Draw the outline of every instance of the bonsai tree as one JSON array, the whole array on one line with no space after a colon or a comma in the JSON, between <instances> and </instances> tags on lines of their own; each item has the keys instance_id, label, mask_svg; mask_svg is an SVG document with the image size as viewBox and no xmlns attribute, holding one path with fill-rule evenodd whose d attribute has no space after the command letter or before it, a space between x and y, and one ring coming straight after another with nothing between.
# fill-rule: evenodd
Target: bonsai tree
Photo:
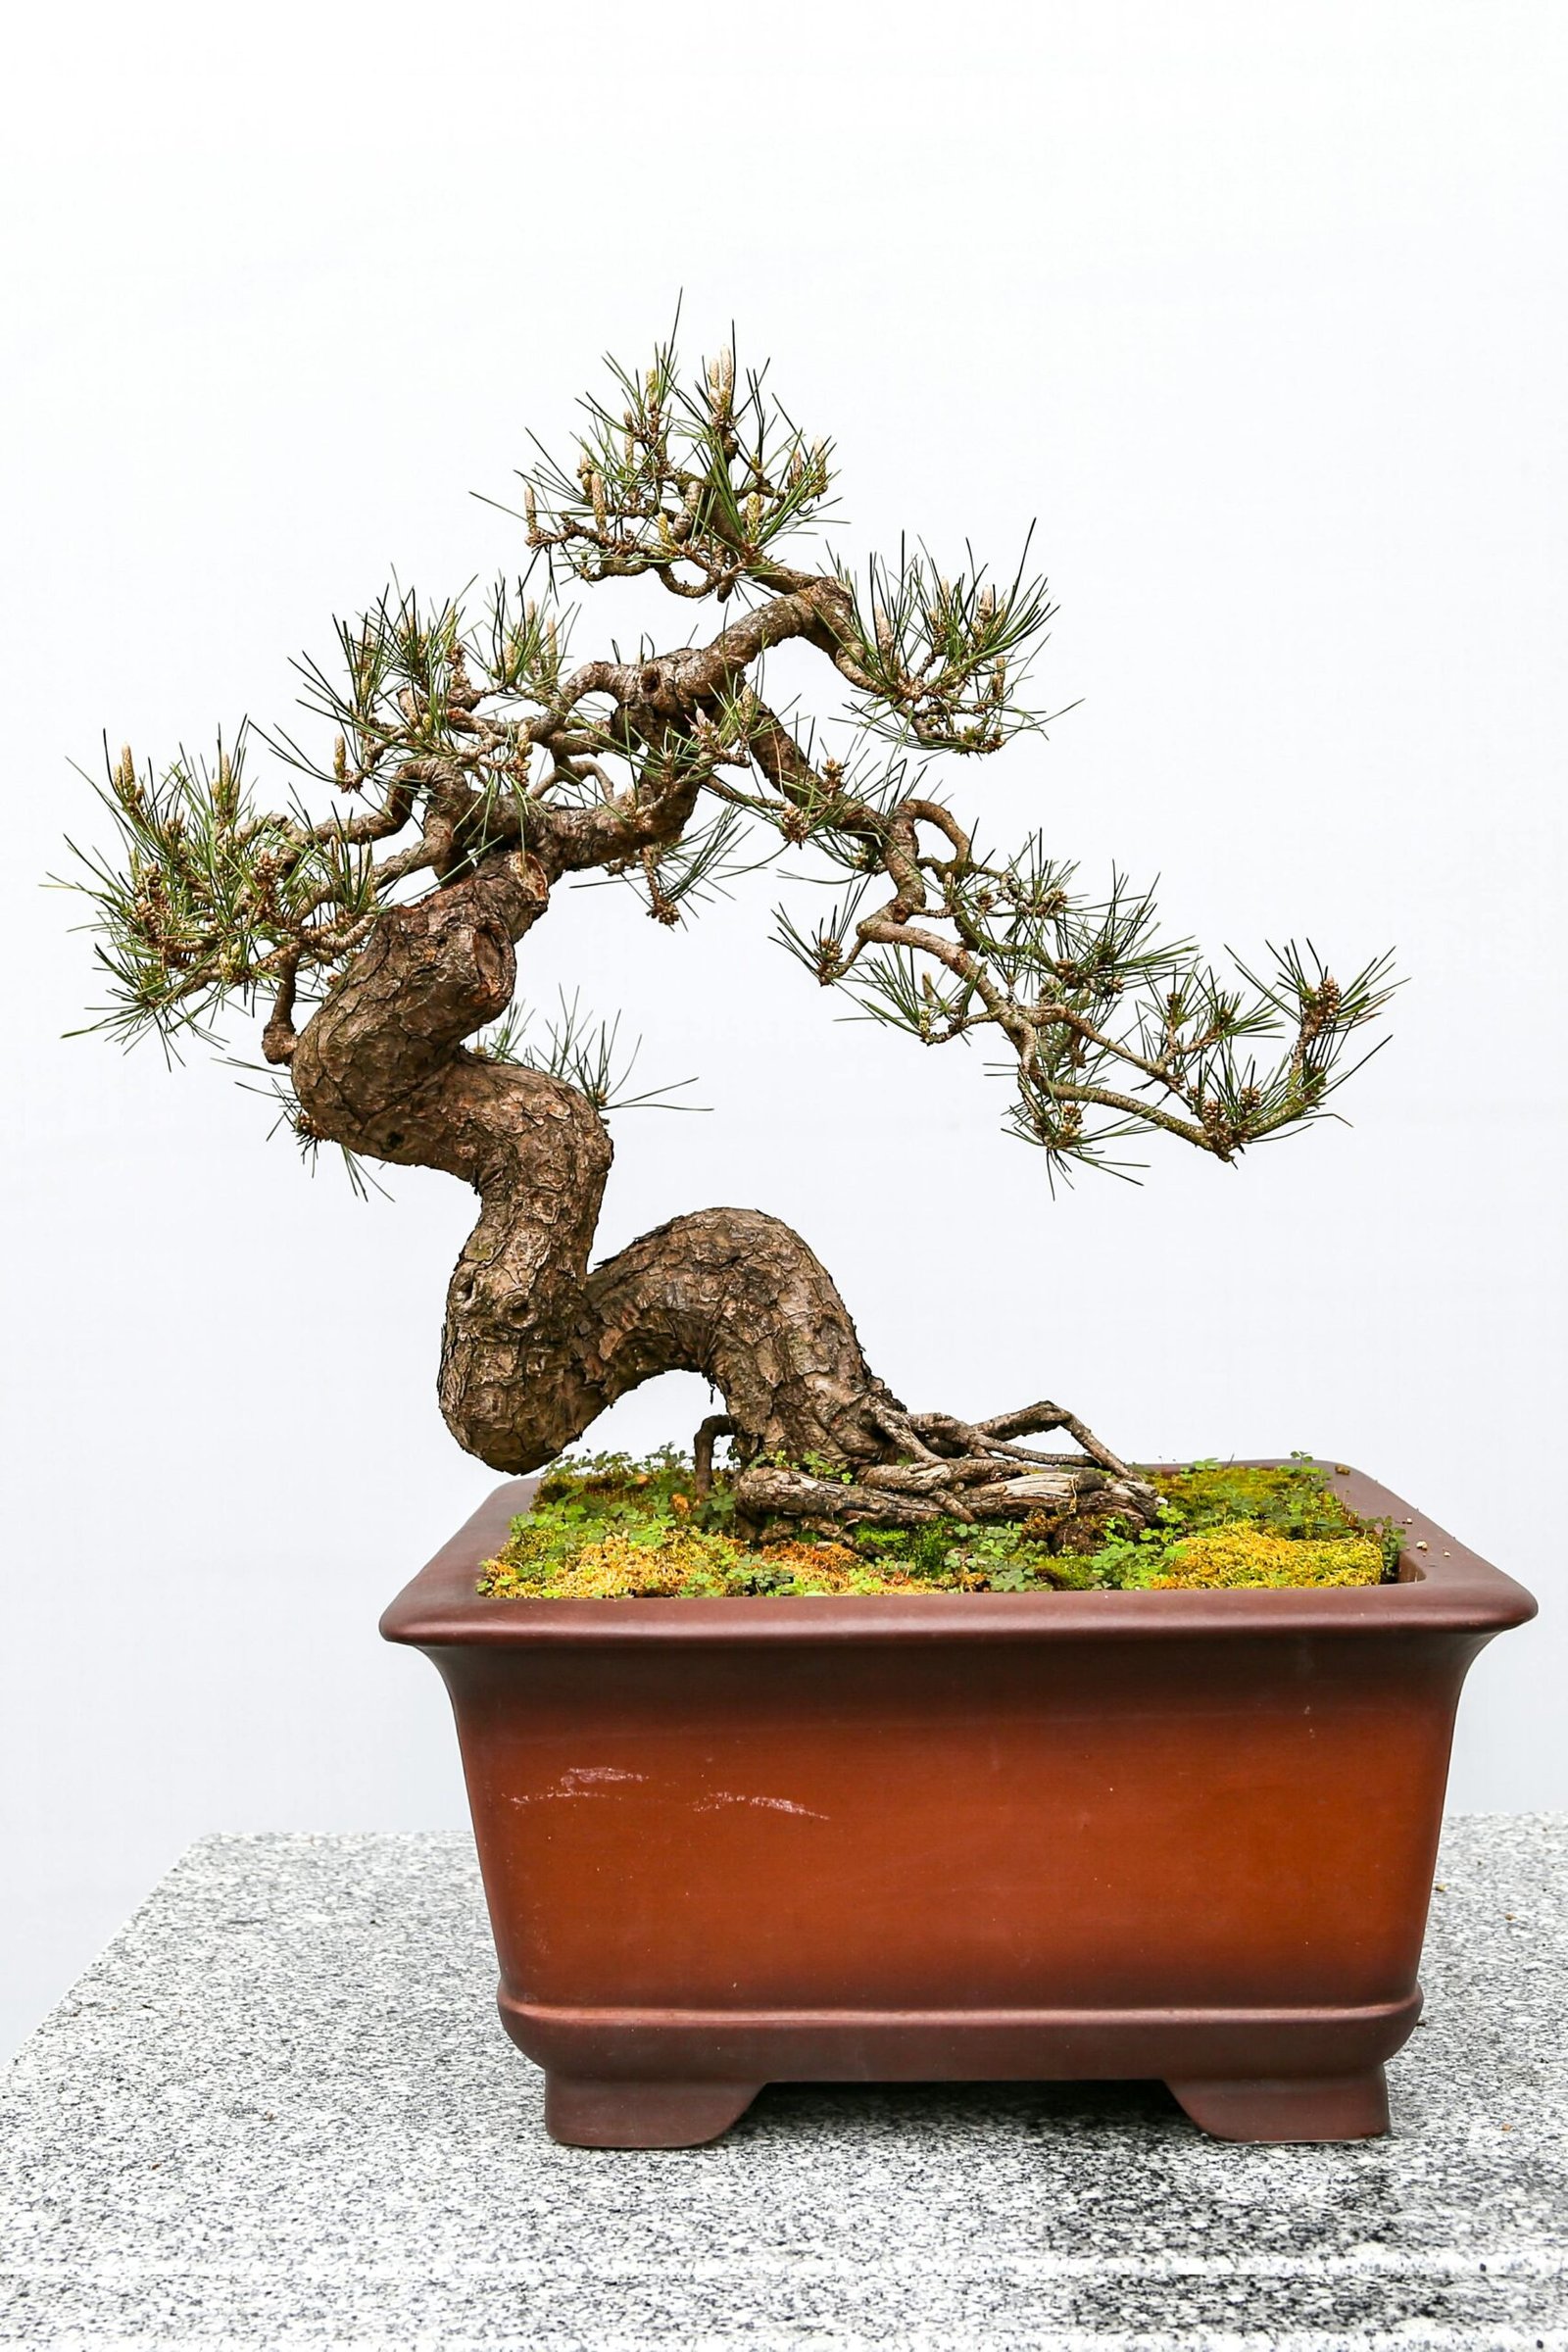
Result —
<instances>
[{"instance_id":1,"label":"bonsai tree","mask_svg":"<svg viewBox=\"0 0 1568 2352\"><path fill-rule=\"evenodd\" d=\"M855 574L784 552L824 520L834 477L829 442L808 439L730 352L686 377L667 344L640 376L612 364L612 394L589 400L570 463L540 455L520 479L530 565L476 612L395 588L337 631L334 663L302 662L306 707L326 723L321 760L286 735L261 739L318 792L252 799L244 732L212 760L140 767L127 748L108 769L118 847L84 862L110 998L98 1024L122 1037L213 1038L228 1010L265 1011L260 1043L299 1138L383 1162L440 1169L474 1188L481 1206L448 1289L440 1372L441 1410L459 1444L500 1471L526 1472L552 1461L627 1390L672 1368L704 1374L724 1401L696 1434L697 1479L707 1488L716 1438L730 1438L737 1504L748 1517L901 1526L935 1518L1148 1518L1156 1498L1071 1412L1047 1401L982 1420L908 1408L869 1367L835 1281L799 1234L758 1208L701 1207L591 1266L615 1087L610 1037L569 1016L530 1052L514 1006L518 948L570 875L619 877L661 925L679 926L739 857L786 847L836 886L825 915L778 914L778 939L815 980L927 1048L978 1038L1006 1060L1009 1131L1044 1153L1046 1176L1111 1163L1114 1148L1156 1131L1221 1160L1322 1116L1348 1071L1345 1050L1387 1001L1385 959L1340 984L1311 952L1285 948L1265 974L1218 975L1188 943L1161 940L1150 897L1117 878L1096 899L1039 833L1000 856L947 799L948 764L986 760L1041 722L1028 676L1054 609L1027 565L1000 581L972 562L945 576L922 550ZM648 574L679 604L673 644L570 657L564 590ZM811 648L840 707L821 726L768 698L765 658L788 641ZM1055 1431L1082 1450L1041 1454L1018 1441Z\"/></svg>"}]
</instances>

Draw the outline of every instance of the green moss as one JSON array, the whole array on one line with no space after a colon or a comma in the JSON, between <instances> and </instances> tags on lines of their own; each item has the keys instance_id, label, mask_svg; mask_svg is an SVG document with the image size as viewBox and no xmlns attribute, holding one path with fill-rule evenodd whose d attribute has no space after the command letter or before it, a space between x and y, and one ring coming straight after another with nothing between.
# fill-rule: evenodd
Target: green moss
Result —
<instances>
[{"instance_id":1,"label":"green moss","mask_svg":"<svg viewBox=\"0 0 1568 2352\"><path fill-rule=\"evenodd\" d=\"M832 1540L808 1535L757 1545L734 1533L733 1497L721 1477L707 1497L697 1496L690 1461L668 1447L642 1461L620 1454L564 1457L545 1476L532 1511L515 1519L506 1548L484 1567L478 1590L498 1597L580 1598L837 1594L1369 1584L1396 1573L1398 1553L1397 1531L1357 1520L1306 1456L1273 1469L1201 1461L1160 1480L1163 1504L1157 1526L1135 1534L1112 1530L1094 1552L1073 1555L1056 1549L1035 1522L971 1526L945 1519L913 1530L855 1530Z\"/></svg>"},{"instance_id":2,"label":"green moss","mask_svg":"<svg viewBox=\"0 0 1568 2352\"><path fill-rule=\"evenodd\" d=\"M1335 1539L1358 1524L1341 1497L1328 1488L1323 1474L1307 1458L1297 1456L1287 1466L1267 1467L1200 1461L1161 1481L1161 1492L1186 1528L1194 1533L1240 1518L1293 1540Z\"/></svg>"},{"instance_id":3,"label":"green moss","mask_svg":"<svg viewBox=\"0 0 1568 2352\"><path fill-rule=\"evenodd\" d=\"M1402 1542L1400 1532L1386 1520L1361 1521L1328 1483L1327 1474L1306 1455L1297 1454L1281 1466L1258 1466L1198 1461L1160 1483L1167 1505L1186 1534L1194 1535L1240 1520L1298 1544L1334 1544L1349 1536L1362 1536L1377 1544L1382 1579L1396 1579Z\"/></svg>"},{"instance_id":4,"label":"green moss","mask_svg":"<svg viewBox=\"0 0 1568 2352\"><path fill-rule=\"evenodd\" d=\"M1364 1533L1345 1533L1334 1539L1293 1539L1245 1520L1234 1520L1175 1543L1149 1583L1152 1589L1253 1587L1323 1587L1376 1584L1383 1578L1383 1556L1376 1539Z\"/></svg>"}]
</instances>

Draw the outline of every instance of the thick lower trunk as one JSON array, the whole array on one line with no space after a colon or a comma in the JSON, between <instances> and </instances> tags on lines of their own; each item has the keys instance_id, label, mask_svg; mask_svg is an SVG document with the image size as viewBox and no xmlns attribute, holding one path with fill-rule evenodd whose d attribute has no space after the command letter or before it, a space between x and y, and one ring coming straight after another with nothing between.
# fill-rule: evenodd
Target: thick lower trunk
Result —
<instances>
[{"instance_id":1,"label":"thick lower trunk","mask_svg":"<svg viewBox=\"0 0 1568 2352\"><path fill-rule=\"evenodd\" d=\"M475 1187L482 1207L449 1286L440 1381L441 1408L458 1443L495 1468L516 1474L543 1466L575 1441L619 1395L667 1370L698 1372L722 1394L742 1473L736 1495L749 1515L913 1524L950 1514L965 1520L1044 1514L1086 1542L1106 1516L1150 1517L1156 1498L1067 1414L1047 1403L979 1427L940 1414L911 1418L867 1366L849 1313L825 1268L792 1229L758 1211L718 1207L671 1220L590 1271L589 1257L612 1150L602 1118L582 1094L546 1073L493 1061L464 1044L511 1003L515 979L514 946L548 906L549 878L533 858L513 852L415 904L392 909L294 1045L291 1077L312 1132L390 1162L439 1167ZM1015 1438L1039 1428L1067 1428L1098 1467L1026 1453ZM833 1469L867 1472L845 1483L818 1475Z\"/></svg>"},{"instance_id":2,"label":"thick lower trunk","mask_svg":"<svg viewBox=\"0 0 1568 2352\"><path fill-rule=\"evenodd\" d=\"M313 1132L387 1161L439 1167L474 1185L482 1209L449 1285L440 1386L443 1413L460 1444L496 1468L515 1473L539 1467L573 1443L616 1396L665 1370L696 1371L722 1393L742 1451L871 1461L886 1447L876 1414L900 1408L866 1365L851 1318L827 1271L791 1228L755 1210L714 1208L671 1221L589 1272L589 1255L612 1151L603 1120L579 1092L538 1071L490 1061L463 1046L512 1000L515 944L548 905L547 878L528 858L510 855L464 882L387 914L370 943L304 1031L292 1057L293 1084Z\"/></svg>"},{"instance_id":3,"label":"thick lower trunk","mask_svg":"<svg viewBox=\"0 0 1568 2352\"><path fill-rule=\"evenodd\" d=\"M875 1459L882 1440L867 1408L891 1399L865 1364L851 1320L825 1269L790 1227L758 1212L718 1207L672 1220L589 1272L576 1219L564 1215L541 1228L537 1192L522 1172L508 1168L484 1189L485 1207L450 1286L441 1370L442 1411L459 1442L494 1467L517 1474L539 1467L566 1448L617 1396L667 1370L698 1372L722 1394L742 1452L820 1453L839 1462Z\"/></svg>"}]
</instances>

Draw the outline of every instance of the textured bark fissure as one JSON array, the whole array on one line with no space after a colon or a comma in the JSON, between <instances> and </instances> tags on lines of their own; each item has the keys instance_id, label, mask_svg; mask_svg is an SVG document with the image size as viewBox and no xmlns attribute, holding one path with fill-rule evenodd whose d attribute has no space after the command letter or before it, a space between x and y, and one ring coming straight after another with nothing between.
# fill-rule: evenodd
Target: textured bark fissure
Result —
<instances>
[{"instance_id":1,"label":"textured bark fissure","mask_svg":"<svg viewBox=\"0 0 1568 2352\"><path fill-rule=\"evenodd\" d=\"M449 1285L440 1376L441 1408L458 1443L500 1471L525 1473L555 1459L619 1396L666 1370L695 1371L722 1395L740 1475L737 1493L749 1515L914 1525L948 1513L965 1520L1038 1512L1147 1515L1153 1495L1056 1407L976 1427L948 1415L911 1416L867 1365L851 1317L827 1270L787 1224L756 1210L718 1206L670 1220L590 1270L590 1253L612 1151L604 1119L582 1094L554 1076L474 1054L464 1043L507 1007L515 984L515 945L549 906L550 875L534 856L511 850L414 904L391 908L292 1047L291 1077L311 1132L390 1162L437 1167L473 1185L482 1206ZM1098 1456L1099 1469L1028 1453L1013 1441L1026 1428L1066 1427Z\"/></svg>"},{"instance_id":2,"label":"textured bark fissure","mask_svg":"<svg viewBox=\"0 0 1568 2352\"><path fill-rule=\"evenodd\" d=\"M441 1374L441 1407L458 1442L499 1470L524 1472L551 1460L622 1393L668 1369L699 1372L722 1393L743 1450L873 1460L886 1445L875 1414L899 1406L866 1365L850 1316L827 1271L790 1227L758 1211L718 1207L669 1221L589 1272L589 1255L612 1151L604 1121L580 1092L537 1070L490 1061L463 1046L512 1000L515 944L548 906L548 879L534 862L514 853L416 905L395 908L301 1035L290 1061L292 1081L313 1133L395 1163L438 1167L474 1185L482 1207L449 1286Z\"/></svg>"}]
</instances>

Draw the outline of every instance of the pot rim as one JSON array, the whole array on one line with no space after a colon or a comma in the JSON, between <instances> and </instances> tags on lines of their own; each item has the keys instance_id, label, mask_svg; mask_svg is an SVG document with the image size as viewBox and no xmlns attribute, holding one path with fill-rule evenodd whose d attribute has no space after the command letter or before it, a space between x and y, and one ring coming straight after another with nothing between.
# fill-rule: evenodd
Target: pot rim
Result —
<instances>
[{"instance_id":1,"label":"pot rim","mask_svg":"<svg viewBox=\"0 0 1568 2352\"><path fill-rule=\"evenodd\" d=\"M379 1623L384 1640L424 1648L467 1646L808 1643L914 1643L1073 1639L1119 1640L1224 1635L1236 1637L1462 1632L1488 1636L1534 1618L1538 1606L1531 1592L1364 1473L1321 1459L1334 1488L1362 1518L1390 1518L1408 1530L1397 1583L1359 1587L852 1595L544 1600L485 1597L476 1591L479 1566L503 1545L512 1519L528 1506L538 1478L505 1481L392 1602ZM1283 1457L1260 1457L1245 1466L1283 1466Z\"/></svg>"}]
</instances>

